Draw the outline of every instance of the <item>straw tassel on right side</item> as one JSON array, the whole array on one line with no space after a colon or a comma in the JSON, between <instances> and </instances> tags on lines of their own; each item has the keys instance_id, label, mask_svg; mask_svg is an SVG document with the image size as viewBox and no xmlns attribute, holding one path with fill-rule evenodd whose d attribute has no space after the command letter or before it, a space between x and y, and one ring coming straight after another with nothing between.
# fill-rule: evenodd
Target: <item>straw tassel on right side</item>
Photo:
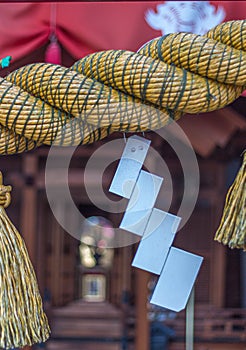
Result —
<instances>
[{"instance_id":1,"label":"straw tassel on right side","mask_svg":"<svg viewBox=\"0 0 246 350\"><path fill-rule=\"evenodd\" d=\"M246 151L244 151L243 162L241 167L236 177L227 194L224 210L220 225L217 231L214 239L232 248L240 248L246 251Z\"/></svg>"}]
</instances>

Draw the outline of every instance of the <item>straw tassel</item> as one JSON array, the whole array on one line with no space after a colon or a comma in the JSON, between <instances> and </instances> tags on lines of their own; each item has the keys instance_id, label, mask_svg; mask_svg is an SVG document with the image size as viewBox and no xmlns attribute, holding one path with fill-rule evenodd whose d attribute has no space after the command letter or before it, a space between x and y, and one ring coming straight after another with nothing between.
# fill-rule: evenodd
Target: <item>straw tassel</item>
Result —
<instances>
[{"instance_id":1,"label":"straw tassel","mask_svg":"<svg viewBox=\"0 0 246 350\"><path fill-rule=\"evenodd\" d=\"M215 236L215 240L227 245L231 248L240 248L246 251L246 151L244 151L243 163L238 173L234 182L230 188L228 192L221 222Z\"/></svg>"},{"instance_id":2,"label":"straw tassel","mask_svg":"<svg viewBox=\"0 0 246 350\"><path fill-rule=\"evenodd\" d=\"M46 316L43 310L41 297L39 293L36 277L26 247L22 238L8 217L4 208L10 204L11 198L10 196L11 186L4 186L2 182L2 174L0 171L0 348L8 349L11 348L19 348L36 343L44 342L49 336L50 331Z\"/></svg>"}]
</instances>

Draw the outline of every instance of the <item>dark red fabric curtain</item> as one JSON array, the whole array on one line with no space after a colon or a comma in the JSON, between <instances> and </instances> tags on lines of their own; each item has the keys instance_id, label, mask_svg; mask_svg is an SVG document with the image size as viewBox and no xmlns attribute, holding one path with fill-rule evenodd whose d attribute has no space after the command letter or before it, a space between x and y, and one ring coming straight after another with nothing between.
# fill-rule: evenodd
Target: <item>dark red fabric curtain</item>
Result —
<instances>
[{"instance_id":1,"label":"dark red fabric curtain","mask_svg":"<svg viewBox=\"0 0 246 350\"><path fill-rule=\"evenodd\" d=\"M80 3L62 2L56 4L56 32L58 40L67 51L76 59L82 57L91 52L107 49L125 49L135 51L150 39L162 35L161 30L155 29L148 24L145 18L147 12L151 9L156 12L158 4L164 4L164 1L141 1L136 2L87 2ZM2 3L0 6L0 58L9 55L13 57L13 62L29 54L49 41L51 9L53 3ZM217 8L222 7L226 14L224 21L235 19L246 19L246 1L209 1Z\"/></svg>"}]
</instances>

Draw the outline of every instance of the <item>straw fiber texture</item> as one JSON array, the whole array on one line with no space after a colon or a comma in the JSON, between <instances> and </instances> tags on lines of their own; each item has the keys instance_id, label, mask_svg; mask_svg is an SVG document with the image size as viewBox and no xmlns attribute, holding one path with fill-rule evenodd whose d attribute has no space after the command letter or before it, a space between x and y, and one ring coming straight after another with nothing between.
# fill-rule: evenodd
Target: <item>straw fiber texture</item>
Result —
<instances>
[{"instance_id":1,"label":"straw fiber texture","mask_svg":"<svg viewBox=\"0 0 246 350\"><path fill-rule=\"evenodd\" d=\"M0 79L0 154L12 154L31 149L42 144L69 145L88 144L103 138L115 131L134 132L158 129L173 120L178 120L183 113L197 113L211 111L224 107L240 96L246 84L246 54L245 49L246 21L231 21L219 25L203 36L187 33L179 33L171 34L152 40L141 48L138 53L119 50L112 50L94 53L76 62L70 69L56 65L42 63L27 65Z\"/></svg>"},{"instance_id":2,"label":"straw fiber texture","mask_svg":"<svg viewBox=\"0 0 246 350\"><path fill-rule=\"evenodd\" d=\"M49 336L50 331L46 316L43 311L41 297L39 293L36 277L24 242L22 238L8 217L4 209L10 204L11 199L10 195L11 187L2 185L2 175L0 172L0 287L0 348L6 349L13 348L21 348L25 345L31 345L38 342L44 342Z\"/></svg>"},{"instance_id":3,"label":"straw fiber texture","mask_svg":"<svg viewBox=\"0 0 246 350\"><path fill-rule=\"evenodd\" d=\"M242 165L236 177L227 194L226 201L221 222L215 236L215 240L227 245L231 248L241 248L246 251L246 152L245 150Z\"/></svg>"}]
</instances>

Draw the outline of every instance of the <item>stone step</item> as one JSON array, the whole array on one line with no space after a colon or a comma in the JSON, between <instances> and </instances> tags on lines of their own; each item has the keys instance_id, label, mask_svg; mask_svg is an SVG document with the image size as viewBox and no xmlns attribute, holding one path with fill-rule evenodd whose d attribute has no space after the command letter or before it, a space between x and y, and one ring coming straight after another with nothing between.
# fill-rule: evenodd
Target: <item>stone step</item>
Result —
<instances>
[{"instance_id":1,"label":"stone step","mask_svg":"<svg viewBox=\"0 0 246 350\"><path fill-rule=\"evenodd\" d=\"M120 343L92 342L74 342L72 341L68 342L54 341L51 340L46 343L46 349L49 350L66 350L70 349L75 350L121 350L122 348Z\"/></svg>"},{"instance_id":2,"label":"stone step","mask_svg":"<svg viewBox=\"0 0 246 350\"><path fill-rule=\"evenodd\" d=\"M99 338L103 340L120 340L123 334L122 323L122 312L107 302L98 303L100 302L94 302L88 303L81 301L76 301L64 307L53 309L51 313L50 321L52 334L52 338L70 338L78 339L85 338L83 339L90 338L90 339Z\"/></svg>"},{"instance_id":3,"label":"stone step","mask_svg":"<svg viewBox=\"0 0 246 350\"><path fill-rule=\"evenodd\" d=\"M63 319L56 319L51 322L52 337L58 338L57 337L65 338L63 337L74 338L88 337L113 338L117 338L121 337L122 333L122 326L120 320L100 319L78 319L74 320L70 319L71 320Z\"/></svg>"},{"instance_id":4,"label":"stone step","mask_svg":"<svg viewBox=\"0 0 246 350\"><path fill-rule=\"evenodd\" d=\"M56 318L57 317L74 318L78 317L79 318L119 318L121 315L121 311L109 303L107 302L86 302L78 300L63 307L57 308L52 308L52 317Z\"/></svg>"}]
</instances>

